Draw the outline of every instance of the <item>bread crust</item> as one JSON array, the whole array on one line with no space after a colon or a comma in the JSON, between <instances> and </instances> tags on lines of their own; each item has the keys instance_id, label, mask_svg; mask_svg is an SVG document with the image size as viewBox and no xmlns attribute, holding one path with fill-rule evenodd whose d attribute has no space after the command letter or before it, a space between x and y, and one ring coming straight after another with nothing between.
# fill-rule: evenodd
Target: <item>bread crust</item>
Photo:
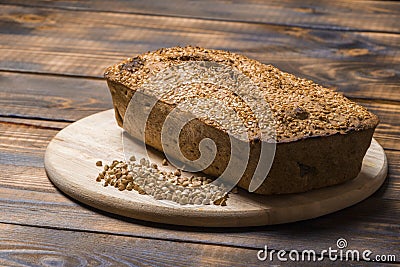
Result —
<instances>
[{"instance_id":1,"label":"bread crust","mask_svg":"<svg viewBox=\"0 0 400 267\"><path fill-rule=\"evenodd\" d=\"M276 148L274 161L267 178L255 193L267 195L303 192L313 189L342 183L356 177L361 168L363 158L370 144L374 130L378 123L378 118L364 108L349 100L340 94L309 81L283 72L272 66L263 64L240 55L218 50L211 50L194 47L176 47L147 53L110 67L104 72L112 97L118 126L123 126L123 121L127 107L135 91L150 77L166 67L186 61L214 61L231 66L252 79L261 89L268 93L265 98L276 119ZM230 143L228 133L206 120L197 119L190 122L182 129L179 142L182 153L190 160L197 159L200 154L198 149L200 141L210 137L216 144L218 153L212 164L202 172L217 177L225 170L230 158ZM160 99L152 110L146 128L145 142L149 145L162 152L161 131L166 117L176 106L179 101ZM248 188L259 159L262 137L254 130L247 141L250 146L250 159L243 176L238 185L244 189ZM126 130L135 136L134 128ZM335 119L328 111L341 117ZM262 77L261 81L253 78ZM256 72L248 72L249 68ZM258 70L262 74L256 76ZM310 95L317 95L313 99Z\"/></svg>"}]
</instances>

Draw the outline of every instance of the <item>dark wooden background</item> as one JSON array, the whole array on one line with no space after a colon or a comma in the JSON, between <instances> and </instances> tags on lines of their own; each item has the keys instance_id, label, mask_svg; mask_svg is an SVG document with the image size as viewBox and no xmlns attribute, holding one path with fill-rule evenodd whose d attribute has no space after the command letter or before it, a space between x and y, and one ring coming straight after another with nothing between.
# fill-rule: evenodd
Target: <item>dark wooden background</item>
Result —
<instances>
[{"instance_id":1,"label":"dark wooden background","mask_svg":"<svg viewBox=\"0 0 400 267\"><path fill-rule=\"evenodd\" d=\"M0 266L98 266L151 265L181 266L196 265L241 266L268 265L257 260L256 253L267 244L270 249L320 250L335 247L337 238L346 238L350 249L370 249L376 254L395 254L400 262L400 53L400 3L388 1L262 1L258 0L236 1L103 1L47 1L43 0L23 1L0 1ZM317 219L284 225L233 229L212 229L169 226L122 218L87 207L65 196L53 186L46 176L43 166L43 157L47 144L58 131L78 119L112 107L111 98L101 74L106 67L136 54L162 47L189 44L238 52L338 90L377 114L382 119L374 137L384 146L389 162L389 176L383 187L370 198L352 207ZM341 265L345 264L325 261L325 265Z\"/></svg>"}]
</instances>

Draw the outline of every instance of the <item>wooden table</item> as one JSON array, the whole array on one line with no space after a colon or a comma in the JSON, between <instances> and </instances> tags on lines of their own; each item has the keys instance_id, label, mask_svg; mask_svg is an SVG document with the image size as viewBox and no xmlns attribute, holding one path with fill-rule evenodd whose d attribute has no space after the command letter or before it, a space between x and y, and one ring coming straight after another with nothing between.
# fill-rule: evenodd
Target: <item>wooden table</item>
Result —
<instances>
[{"instance_id":1,"label":"wooden table","mask_svg":"<svg viewBox=\"0 0 400 267\"><path fill-rule=\"evenodd\" d=\"M245 266L277 264L281 262L259 262L256 252L267 245L269 249L299 250L312 249L318 252L330 247L335 248L337 238L346 238L349 249L372 250L374 254L394 254L400 260L400 63L400 2L372 1L343 2L337 1L260 1L256 0L240 1L137 1L129 3L125 1L70 1L0 1L0 167L0 266L107 266L144 265L167 266L236 265ZM58 131L78 119L112 107L111 98L102 74L105 67L135 54L159 48L189 44L238 52L306 78L310 78L324 85L335 88L377 114L382 120L374 136L385 148L389 164L389 176L380 190L367 200L339 212L313 220L275 226L229 229L211 229L170 226L123 218L85 206L64 195L48 180L43 167L43 157L47 144ZM343 265L343 262L330 262L326 257L325 264ZM351 262L356 265L368 264Z\"/></svg>"}]
</instances>

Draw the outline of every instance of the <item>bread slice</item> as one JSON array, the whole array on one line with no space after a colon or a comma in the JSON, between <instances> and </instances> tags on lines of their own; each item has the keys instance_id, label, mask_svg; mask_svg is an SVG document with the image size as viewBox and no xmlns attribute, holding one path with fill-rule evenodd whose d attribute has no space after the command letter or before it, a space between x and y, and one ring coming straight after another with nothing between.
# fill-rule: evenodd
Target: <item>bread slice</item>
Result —
<instances>
[{"instance_id":1,"label":"bread slice","mask_svg":"<svg viewBox=\"0 0 400 267\"><path fill-rule=\"evenodd\" d=\"M321 86L311 81L283 72L271 65L266 65L241 55L225 51L188 46L163 49L136 56L106 69L105 76L112 96L117 123L122 127L127 107L134 93L153 77L164 70L188 62L214 62L231 68L249 79L258 89L263 100L268 105L259 105L259 111L272 114L273 120L270 125L274 130L274 141L276 145L275 157L267 178L255 192L261 194L277 194L301 192L342 183L356 177L361 168L363 158L370 144L378 118L361 106L351 101L339 93ZM197 99L202 98L217 99L232 107L244 123L248 135L244 141L250 145L250 159L246 169L238 185L247 190L259 160L261 142L272 142L262 135L260 128L254 127L251 112L246 109L246 104L234 90L215 84L203 86L184 86L180 84L169 94L160 98L150 115L146 128L145 142L149 145L163 152L161 133L163 124L167 116L184 99ZM214 141L218 150L215 159L209 167L202 171L207 174L218 177L225 170L230 158L230 142L227 127L234 127L228 124L223 127L214 121L212 117L202 118L190 122L182 129L179 142L182 153L189 159L193 160L199 158L200 154L198 147L201 140L207 137ZM157 95L157 88L143 92L153 96ZM132 129L131 134L136 135ZM254 93L248 88L249 93Z\"/></svg>"}]
</instances>

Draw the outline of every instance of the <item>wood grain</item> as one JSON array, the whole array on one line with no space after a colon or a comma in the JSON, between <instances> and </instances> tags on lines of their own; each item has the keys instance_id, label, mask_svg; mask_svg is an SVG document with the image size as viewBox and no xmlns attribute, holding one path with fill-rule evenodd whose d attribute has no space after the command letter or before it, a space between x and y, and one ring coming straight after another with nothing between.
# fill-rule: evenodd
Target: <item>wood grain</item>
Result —
<instances>
[{"instance_id":1,"label":"wood grain","mask_svg":"<svg viewBox=\"0 0 400 267\"><path fill-rule=\"evenodd\" d=\"M400 194L397 192L400 192L400 156L398 152L399 151L385 151L386 154L388 158L389 166L388 178L380 189L375 195L377 197L387 199L399 199L400 201Z\"/></svg>"},{"instance_id":2,"label":"wood grain","mask_svg":"<svg viewBox=\"0 0 400 267\"><path fill-rule=\"evenodd\" d=\"M400 132L398 128L396 128L400 126L400 104L396 103L381 101L365 101L358 99L358 103L364 106L371 111L378 115L380 122L376 130L374 135L377 140L387 149L399 149L399 146L398 146L400 138L399 133Z\"/></svg>"},{"instance_id":3,"label":"wood grain","mask_svg":"<svg viewBox=\"0 0 400 267\"><path fill-rule=\"evenodd\" d=\"M94 113L107 109L112 108L112 101L105 81L94 79L89 79L62 77L47 75L20 74L5 72L0 72L0 115L3 116L23 118L35 118L43 120L53 120L64 122L71 122Z\"/></svg>"},{"instance_id":4,"label":"wood grain","mask_svg":"<svg viewBox=\"0 0 400 267\"><path fill-rule=\"evenodd\" d=\"M209 265L222 266L256 266L260 263L257 258L255 250L222 246L187 243L180 243L172 241L165 241L95 233L67 231L33 227L23 227L15 225L0 224L1 236L0 241L0 265L5 266L130 266L205 266Z\"/></svg>"},{"instance_id":5,"label":"wood grain","mask_svg":"<svg viewBox=\"0 0 400 267\"><path fill-rule=\"evenodd\" d=\"M296 223L272 226L244 228L198 228L157 224L123 218L79 205L62 195L53 193L29 191L0 187L0 206L2 210L0 217L0 222L29 226L46 227L76 231L95 232L107 234L140 237L152 239L171 240L185 242L204 243L257 249L267 244L272 249L285 249L286 245L293 249L307 249L311 243L314 249L323 249L330 246L334 246L337 238L344 237L351 243L351 248L358 249L374 248L374 252L379 253L395 252L398 244L398 235L400 231L397 218L400 214L400 202L396 200L385 200L377 198L370 198L348 209L316 219Z\"/></svg>"},{"instance_id":6,"label":"wood grain","mask_svg":"<svg viewBox=\"0 0 400 267\"><path fill-rule=\"evenodd\" d=\"M60 130L70 124L70 122L66 122L65 119L58 120L56 119L50 119L36 116L36 118L32 113L32 116L31 116L24 114L25 115L17 114L14 114L10 115L0 115L0 122L3 123L11 128L11 127L19 125L20 126L34 127L39 129Z\"/></svg>"},{"instance_id":7,"label":"wood grain","mask_svg":"<svg viewBox=\"0 0 400 267\"><path fill-rule=\"evenodd\" d=\"M40 0L30 1L14 0L12 1L2 1L3 3L18 4L25 6L59 8L74 10L118 12L144 14L163 16L198 18L214 20L239 21L258 23L272 24L347 31L381 31L398 33L400 29L397 21L400 10L399 4L395 2L369 1L330 1L326 0L317 2L288 0L282 1L261 1L257 0L245 1L192 1L176 0L167 2L162 0L150 1L114 1L112 5L104 0L89 3L85 1L46 1Z\"/></svg>"},{"instance_id":8,"label":"wood grain","mask_svg":"<svg viewBox=\"0 0 400 267\"><path fill-rule=\"evenodd\" d=\"M269 261L262 262L257 260L257 251L265 246L254 249L205 244L181 243L173 241L168 241L138 238L97 233L62 231L53 229L30 227L23 227L16 225L0 224L0 230L2 234L0 246L0 265L5 266L64 266L68 267L83 266L211 266L258 266L272 263ZM343 266L343 262L333 262L326 258L320 264L327 266ZM287 262L286 266L299 266L296 262ZM374 263L362 262L363 266L374 266ZM279 263L275 254L273 264ZM314 245L310 244L308 249L313 249ZM347 262L347 264L360 264L355 262Z\"/></svg>"},{"instance_id":9,"label":"wood grain","mask_svg":"<svg viewBox=\"0 0 400 267\"><path fill-rule=\"evenodd\" d=\"M46 147L51 138L59 131L57 130L49 130L29 125L29 126L19 124L1 123L0 132L0 160L3 165L5 163L17 166L25 165L39 167L43 167L43 158Z\"/></svg>"},{"instance_id":10,"label":"wood grain","mask_svg":"<svg viewBox=\"0 0 400 267\"><path fill-rule=\"evenodd\" d=\"M0 18L0 69L5 70L96 77L101 77L104 68L132 55L163 47L191 44L220 49L225 49L241 53L266 63L271 63L282 69L300 76L312 79L326 86L340 88L341 91L360 98L375 98L389 100L400 100L398 71L400 63L399 51L400 35L385 33L335 31L292 27L196 19L103 12L99 13L93 12L36 8L2 5L3 14ZM86 27L80 27L82 22Z\"/></svg>"}]
</instances>

